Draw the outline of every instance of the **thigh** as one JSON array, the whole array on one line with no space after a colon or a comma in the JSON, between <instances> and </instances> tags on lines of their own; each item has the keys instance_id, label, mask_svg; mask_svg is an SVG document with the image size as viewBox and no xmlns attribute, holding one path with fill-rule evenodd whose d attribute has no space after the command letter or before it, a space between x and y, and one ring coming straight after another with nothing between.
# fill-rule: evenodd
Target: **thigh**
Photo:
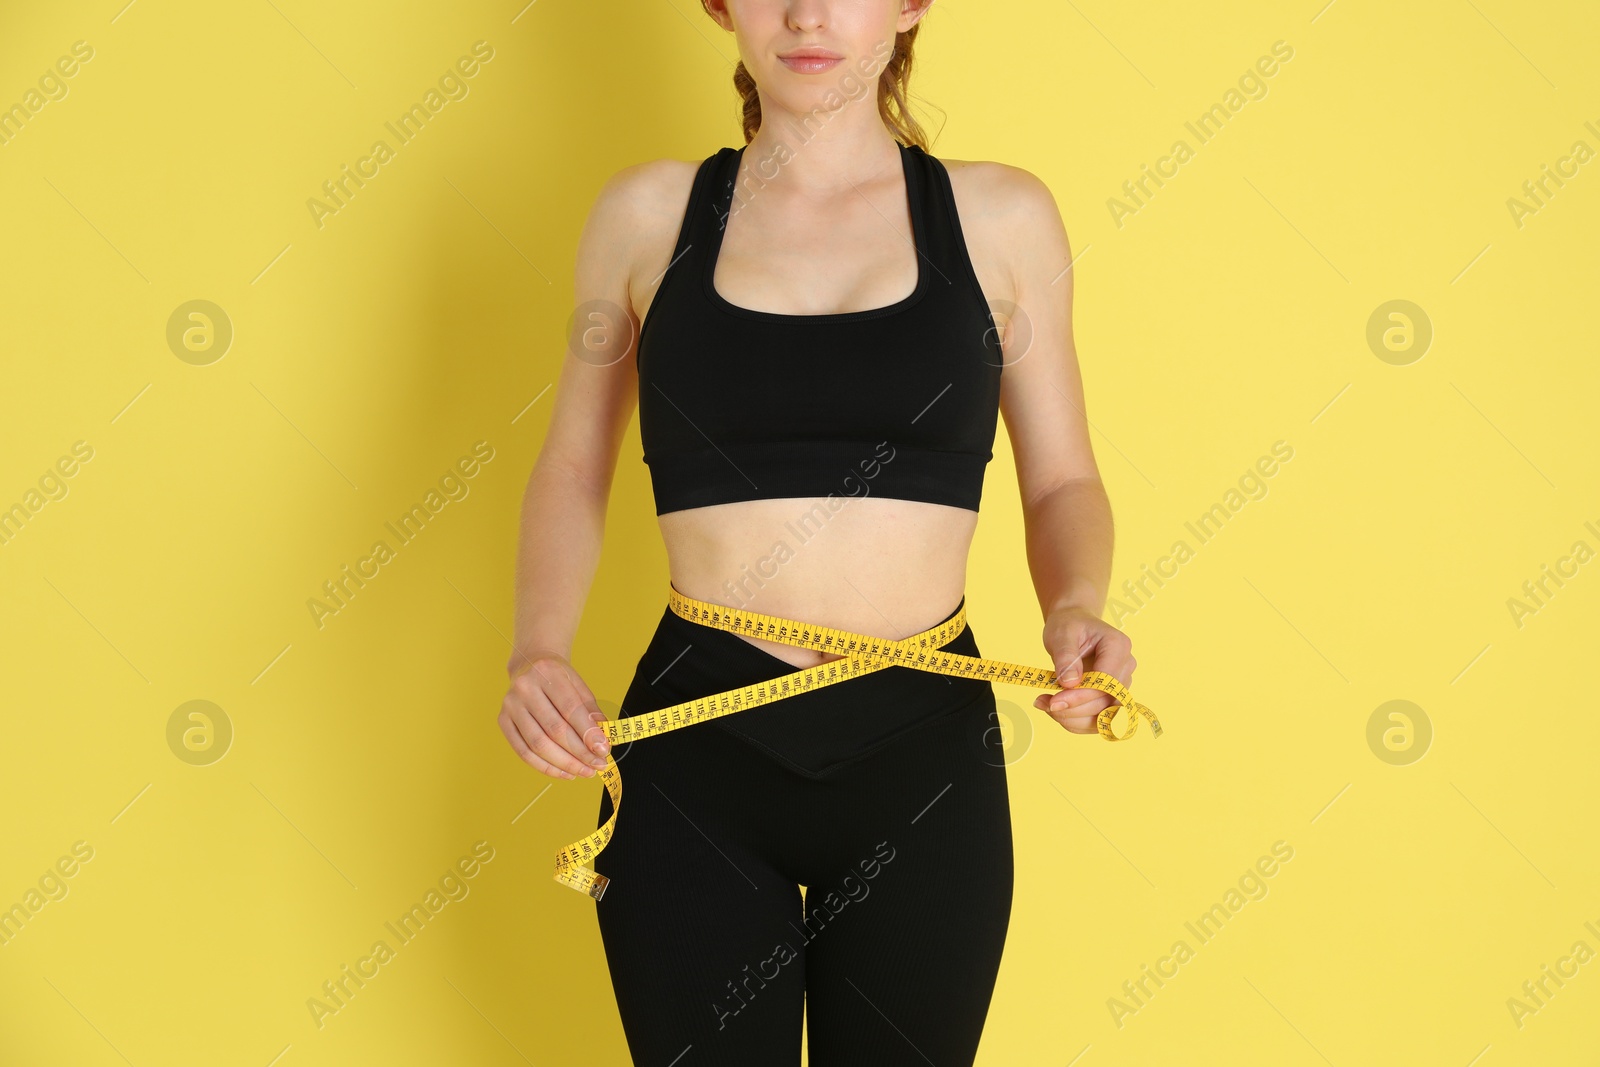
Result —
<instances>
[{"instance_id":1,"label":"thigh","mask_svg":"<svg viewBox=\"0 0 1600 1067\"><path fill-rule=\"evenodd\" d=\"M625 786L614 838L594 861L595 870L612 880L596 909L613 988L633 1062L650 1067L765 1064L799 1066L804 995L804 946L795 935L802 912L797 883L778 872L773 857L760 847L748 797L735 777L714 771L732 753L749 759L730 739L710 733L703 724L629 745L618 763ZM599 823L611 815L610 795L602 793Z\"/></svg>"},{"instance_id":2,"label":"thigh","mask_svg":"<svg viewBox=\"0 0 1600 1067\"><path fill-rule=\"evenodd\" d=\"M1004 760L992 718L993 694L971 707L921 726L869 760L852 767L837 799L842 809L831 813L835 836L855 842L852 850L834 854L830 871L818 871L806 890L808 1044L813 1067L868 1064L970 1065L975 1057L998 972L1009 922L1013 880L1012 838ZM848 816L854 828L847 835L839 825Z\"/></svg>"}]
</instances>

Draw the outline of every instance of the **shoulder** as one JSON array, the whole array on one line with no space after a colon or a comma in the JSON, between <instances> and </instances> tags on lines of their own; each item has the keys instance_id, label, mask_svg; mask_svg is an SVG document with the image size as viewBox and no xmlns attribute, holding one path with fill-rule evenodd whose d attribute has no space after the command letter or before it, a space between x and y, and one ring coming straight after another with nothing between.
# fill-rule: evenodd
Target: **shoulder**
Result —
<instances>
[{"instance_id":1,"label":"shoulder","mask_svg":"<svg viewBox=\"0 0 1600 1067\"><path fill-rule=\"evenodd\" d=\"M597 192L579 238L576 269L580 291L608 294L604 298L621 303L618 297L625 297L641 317L653 278L660 277L662 265L671 259L700 161L657 159L626 166L612 174Z\"/></svg>"},{"instance_id":2,"label":"shoulder","mask_svg":"<svg viewBox=\"0 0 1600 1067\"><path fill-rule=\"evenodd\" d=\"M658 229L670 225L675 234L701 161L662 158L633 164L614 172L600 188L590 212L591 224L647 239Z\"/></svg>"},{"instance_id":3,"label":"shoulder","mask_svg":"<svg viewBox=\"0 0 1600 1067\"><path fill-rule=\"evenodd\" d=\"M1054 194L1043 180L1026 168L995 161L938 158L948 176L965 242L973 261L1009 280L1012 295L1020 278L1046 268L1053 276L1071 257L1065 226Z\"/></svg>"},{"instance_id":4,"label":"shoulder","mask_svg":"<svg viewBox=\"0 0 1600 1067\"><path fill-rule=\"evenodd\" d=\"M1059 224L1060 214L1053 193L1042 179L1022 167L995 161L937 158L949 175L953 193L964 218L968 215L1022 230L1053 220Z\"/></svg>"}]
</instances>

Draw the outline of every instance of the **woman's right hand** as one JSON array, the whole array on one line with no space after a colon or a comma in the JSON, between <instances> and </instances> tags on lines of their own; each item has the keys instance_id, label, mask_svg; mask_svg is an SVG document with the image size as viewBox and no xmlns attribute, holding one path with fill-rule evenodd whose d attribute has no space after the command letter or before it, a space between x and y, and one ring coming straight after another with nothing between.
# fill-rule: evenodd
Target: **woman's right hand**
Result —
<instances>
[{"instance_id":1,"label":"woman's right hand","mask_svg":"<svg viewBox=\"0 0 1600 1067\"><path fill-rule=\"evenodd\" d=\"M513 674L498 719L502 731L520 758L534 768L553 777L572 779L579 775L592 776L605 765L609 745L600 724L606 717L591 691L564 657L552 651L533 652Z\"/></svg>"}]
</instances>

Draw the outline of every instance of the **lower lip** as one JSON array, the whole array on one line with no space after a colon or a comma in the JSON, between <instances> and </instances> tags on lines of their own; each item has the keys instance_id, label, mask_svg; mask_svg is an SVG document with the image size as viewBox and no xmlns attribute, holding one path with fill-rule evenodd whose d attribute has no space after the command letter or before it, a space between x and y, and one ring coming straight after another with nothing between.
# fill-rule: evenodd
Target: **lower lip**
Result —
<instances>
[{"instance_id":1,"label":"lower lip","mask_svg":"<svg viewBox=\"0 0 1600 1067\"><path fill-rule=\"evenodd\" d=\"M841 63L843 59L835 59L815 57L798 57L790 58L780 57L781 61L792 70L801 73L817 73L829 70Z\"/></svg>"}]
</instances>

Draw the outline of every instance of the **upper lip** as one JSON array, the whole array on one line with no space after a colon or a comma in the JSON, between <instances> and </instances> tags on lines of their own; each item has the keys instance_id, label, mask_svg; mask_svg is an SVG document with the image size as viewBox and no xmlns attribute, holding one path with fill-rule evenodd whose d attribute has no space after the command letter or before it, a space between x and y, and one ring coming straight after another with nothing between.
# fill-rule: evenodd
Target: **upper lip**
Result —
<instances>
[{"instance_id":1,"label":"upper lip","mask_svg":"<svg viewBox=\"0 0 1600 1067\"><path fill-rule=\"evenodd\" d=\"M780 58L809 58L832 59L840 59L844 57L836 52L818 47L804 47L780 54Z\"/></svg>"}]
</instances>

